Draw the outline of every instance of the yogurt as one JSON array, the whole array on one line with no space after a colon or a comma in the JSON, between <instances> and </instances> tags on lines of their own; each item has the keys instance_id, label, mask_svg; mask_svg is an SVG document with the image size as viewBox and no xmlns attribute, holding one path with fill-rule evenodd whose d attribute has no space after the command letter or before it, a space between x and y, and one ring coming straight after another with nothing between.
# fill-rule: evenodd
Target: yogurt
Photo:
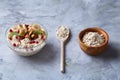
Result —
<instances>
[{"instance_id":1,"label":"yogurt","mask_svg":"<svg viewBox=\"0 0 120 80\"><path fill-rule=\"evenodd\" d=\"M8 45L12 50L16 52L20 55L25 56L29 56L35 54L44 47L46 43L45 41L47 36L46 31L37 24L30 24L32 25L24 24L21 24L17 25L9 29L6 34L7 35L7 39Z\"/></svg>"}]
</instances>

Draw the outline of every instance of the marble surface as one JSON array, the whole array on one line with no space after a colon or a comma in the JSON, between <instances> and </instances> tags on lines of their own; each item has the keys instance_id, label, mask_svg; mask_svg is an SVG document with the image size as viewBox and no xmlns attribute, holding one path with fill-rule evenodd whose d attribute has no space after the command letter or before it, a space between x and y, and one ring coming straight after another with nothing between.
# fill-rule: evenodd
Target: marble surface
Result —
<instances>
[{"instance_id":1,"label":"marble surface","mask_svg":"<svg viewBox=\"0 0 120 80\"><path fill-rule=\"evenodd\" d=\"M120 25L120 0L0 0L0 80L120 80ZM15 54L8 48L5 39L5 32L7 28L20 23L27 23L29 24L34 23L38 23L40 24L47 29L48 33L47 45L36 55L29 57L22 57ZM94 27L92 26L97 26L103 29L108 33L110 38L109 43L109 44L106 50L102 55L95 57L87 55L79 48L77 37L79 32L83 29L87 28L88 27ZM69 41L66 46L66 72L67 73L63 74L60 72L60 46L59 42L56 38L55 36L55 32L56 28L61 25L65 25L69 27L71 31L71 37Z\"/></svg>"}]
</instances>

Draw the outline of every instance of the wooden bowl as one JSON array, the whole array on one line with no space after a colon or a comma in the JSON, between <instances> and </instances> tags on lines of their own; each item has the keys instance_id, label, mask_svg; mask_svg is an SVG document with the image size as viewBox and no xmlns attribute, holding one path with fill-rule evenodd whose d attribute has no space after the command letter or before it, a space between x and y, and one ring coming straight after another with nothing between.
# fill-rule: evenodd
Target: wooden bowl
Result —
<instances>
[{"instance_id":1,"label":"wooden bowl","mask_svg":"<svg viewBox=\"0 0 120 80\"><path fill-rule=\"evenodd\" d=\"M81 31L78 36L78 41L81 49L86 53L90 55L94 55L95 56L100 54L104 51L108 44L109 36L108 35L104 30L97 27L92 27L94 28L87 28ZM103 34L104 38L105 38L105 42L99 46L95 46L95 47L85 45L82 41L83 35L87 32L98 32L99 34Z\"/></svg>"}]
</instances>

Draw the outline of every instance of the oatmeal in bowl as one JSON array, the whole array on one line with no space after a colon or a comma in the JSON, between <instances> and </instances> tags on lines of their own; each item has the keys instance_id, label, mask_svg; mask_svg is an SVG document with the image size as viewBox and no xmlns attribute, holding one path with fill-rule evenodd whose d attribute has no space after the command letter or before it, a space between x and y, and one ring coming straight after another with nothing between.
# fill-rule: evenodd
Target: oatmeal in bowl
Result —
<instances>
[{"instance_id":1,"label":"oatmeal in bowl","mask_svg":"<svg viewBox=\"0 0 120 80\"><path fill-rule=\"evenodd\" d=\"M42 28L42 27L37 24L30 24L32 25L24 24L19 24L17 25L16 25L10 28L6 31L6 35L8 46L16 53L23 56L30 56L35 54L39 51L45 46L46 42L47 34L46 30Z\"/></svg>"},{"instance_id":2,"label":"oatmeal in bowl","mask_svg":"<svg viewBox=\"0 0 120 80\"><path fill-rule=\"evenodd\" d=\"M94 55L95 56L101 54L106 48L108 44L109 38L109 34L108 36L107 32L102 29L98 27L94 27L90 28L87 28L81 31L80 32L78 36L78 41L81 49L86 53L90 55Z\"/></svg>"}]
</instances>

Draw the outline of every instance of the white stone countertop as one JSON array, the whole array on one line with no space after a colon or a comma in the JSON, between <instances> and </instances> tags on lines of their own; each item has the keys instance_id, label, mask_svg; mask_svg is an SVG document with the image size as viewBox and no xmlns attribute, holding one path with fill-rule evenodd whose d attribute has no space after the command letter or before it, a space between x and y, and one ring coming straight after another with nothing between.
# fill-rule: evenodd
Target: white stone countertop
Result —
<instances>
[{"instance_id":1,"label":"white stone countertop","mask_svg":"<svg viewBox=\"0 0 120 80\"><path fill-rule=\"evenodd\" d=\"M0 80L120 80L120 0L0 0ZM5 32L7 28L17 24L19 24L20 23L26 23L30 24L33 23L37 23L41 25L47 29L48 33L47 45L36 55L29 57L22 57L15 54L9 49L6 43ZM91 27L96 27L96 26L101 28L105 30L109 35L109 44L106 50L102 55L96 56L97 57L87 55L80 49L77 38L80 31L86 28ZM66 72L67 73L63 74L60 72L60 46L59 42L56 38L55 33L56 28L61 25L65 25L69 27L71 31L71 37L69 41L66 46Z\"/></svg>"}]
</instances>

